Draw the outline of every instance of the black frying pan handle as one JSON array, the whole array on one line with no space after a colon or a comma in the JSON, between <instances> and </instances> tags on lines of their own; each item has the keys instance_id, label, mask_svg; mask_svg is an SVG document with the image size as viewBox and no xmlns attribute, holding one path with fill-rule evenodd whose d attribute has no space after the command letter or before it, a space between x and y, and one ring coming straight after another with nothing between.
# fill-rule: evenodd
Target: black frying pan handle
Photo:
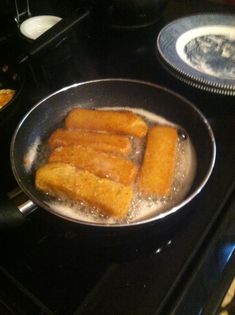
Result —
<instances>
[{"instance_id":1,"label":"black frying pan handle","mask_svg":"<svg viewBox=\"0 0 235 315\"><path fill-rule=\"evenodd\" d=\"M22 195L23 193L19 190L17 190L10 193L8 194L10 195L0 193L0 230L6 230L12 228L18 227L19 226L26 222L27 218L26 219L26 215L30 213L36 209L36 205L32 203L33 202L27 200L27 201L22 202Z\"/></svg>"},{"instance_id":2,"label":"black frying pan handle","mask_svg":"<svg viewBox=\"0 0 235 315\"><path fill-rule=\"evenodd\" d=\"M90 16L90 10L88 9L83 9L82 12L76 11L72 16L64 18L40 36L36 40L32 41L32 43L26 55L22 56L19 57L19 61L17 62L21 63L25 62L28 58L38 54L42 52L45 48L47 48L60 38L63 36L74 27L82 21Z\"/></svg>"},{"instance_id":3,"label":"black frying pan handle","mask_svg":"<svg viewBox=\"0 0 235 315\"><path fill-rule=\"evenodd\" d=\"M25 218L18 208L8 196L1 194L0 197L0 230L5 230L11 228L16 227L24 223L25 222Z\"/></svg>"}]
</instances>

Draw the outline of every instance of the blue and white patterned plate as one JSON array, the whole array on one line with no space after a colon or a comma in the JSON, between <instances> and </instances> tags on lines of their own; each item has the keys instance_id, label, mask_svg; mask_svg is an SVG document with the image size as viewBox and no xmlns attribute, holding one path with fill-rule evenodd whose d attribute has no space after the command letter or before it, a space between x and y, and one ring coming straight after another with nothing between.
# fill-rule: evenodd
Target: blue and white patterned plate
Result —
<instances>
[{"instance_id":1,"label":"blue and white patterned plate","mask_svg":"<svg viewBox=\"0 0 235 315\"><path fill-rule=\"evenodd\" d=\"M170 72L178 78L187 83L213 92L213 89L219 93L235 95L235 15L223 14L200 14L178 19L167 25L161 30L158 36L156 46L158 55Z\"/></svg>"}]
</instances>

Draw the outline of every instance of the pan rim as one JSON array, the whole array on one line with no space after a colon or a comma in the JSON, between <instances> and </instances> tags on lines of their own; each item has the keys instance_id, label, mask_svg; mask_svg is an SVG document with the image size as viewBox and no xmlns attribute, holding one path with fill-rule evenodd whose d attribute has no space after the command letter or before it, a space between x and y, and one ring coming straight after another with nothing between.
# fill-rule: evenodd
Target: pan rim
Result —
<instances>
[{"instance_id":1,"label":"pan rim","mask_svg":"<svg viewBox=\"0 0 235 315\"><path fill-rule=\"evenodd\" d=\"M213 131L207 119L197 107L193 103L183 96L168 88L154 83L142 80L123 78L103 78L99 79L91 80L80 82L64 87L48 95L33 106L24 116L16 128L11 141L10 148L10 160L13 173L18 184L24 193L36 204L40 207L59 217L63 218L65 220L79 224L101 228L109 228L107 227L117 228L132 227L150 223L160 220L174 213L186 205L197 196L206 184L214 168L216 157L216 143ZM22 181L18 174L14 159L14 155L13 153L18 132L26 119L34 110L48 99L59 93L75 88L79 86L102 82L112 82L110 81L135 83L148 86L162 90L170 94L184 102L196 112L201 119L208 131L211 142L212 155L210 159L209 167L204 177L198 185L186 198L168 210L155 216L138 221L119 223L103 223L84 221L69 217L61 214L52 209L43 202L35 197L27 188Z\"/></svg>"}]
</instances>

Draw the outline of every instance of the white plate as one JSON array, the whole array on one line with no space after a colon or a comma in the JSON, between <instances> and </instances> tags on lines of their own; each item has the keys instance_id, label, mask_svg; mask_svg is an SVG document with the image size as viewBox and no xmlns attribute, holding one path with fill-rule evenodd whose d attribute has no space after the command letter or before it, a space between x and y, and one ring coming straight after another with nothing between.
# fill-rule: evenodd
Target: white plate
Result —
<instances>
[{"instance_id":1,"label":"white plate","mask_svg":"<svg viewBox=\"0 0 235 315\"><path fill-rule=\"evenodd\" d=\"M61 18L56 16L46 15L43 15L39 16L35 16L28 19L23 22L20 26L20 32L26 37L34 40L40 36L49 29L61 20Z\"/></svg>"}]
</instances>

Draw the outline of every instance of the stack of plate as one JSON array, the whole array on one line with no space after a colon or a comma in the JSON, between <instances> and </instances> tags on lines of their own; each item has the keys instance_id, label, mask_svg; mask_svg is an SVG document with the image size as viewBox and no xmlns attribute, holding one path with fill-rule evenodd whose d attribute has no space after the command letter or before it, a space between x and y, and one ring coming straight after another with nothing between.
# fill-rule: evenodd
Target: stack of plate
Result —
<instances>
[{"instance_id":1,"label":"stack of plate","mask_svg":"<svg viewBox=\"0 0 235 315\"><path fill-rule=\"evenodd\" d=\"M235 95L235 15L225 14L201 14L184 17L174 21L163 28L160 32L157 39L156 46L157 55L163 65L172 75L189 85L203 90L224 95Z\"/></svg>"}]
</instances>

